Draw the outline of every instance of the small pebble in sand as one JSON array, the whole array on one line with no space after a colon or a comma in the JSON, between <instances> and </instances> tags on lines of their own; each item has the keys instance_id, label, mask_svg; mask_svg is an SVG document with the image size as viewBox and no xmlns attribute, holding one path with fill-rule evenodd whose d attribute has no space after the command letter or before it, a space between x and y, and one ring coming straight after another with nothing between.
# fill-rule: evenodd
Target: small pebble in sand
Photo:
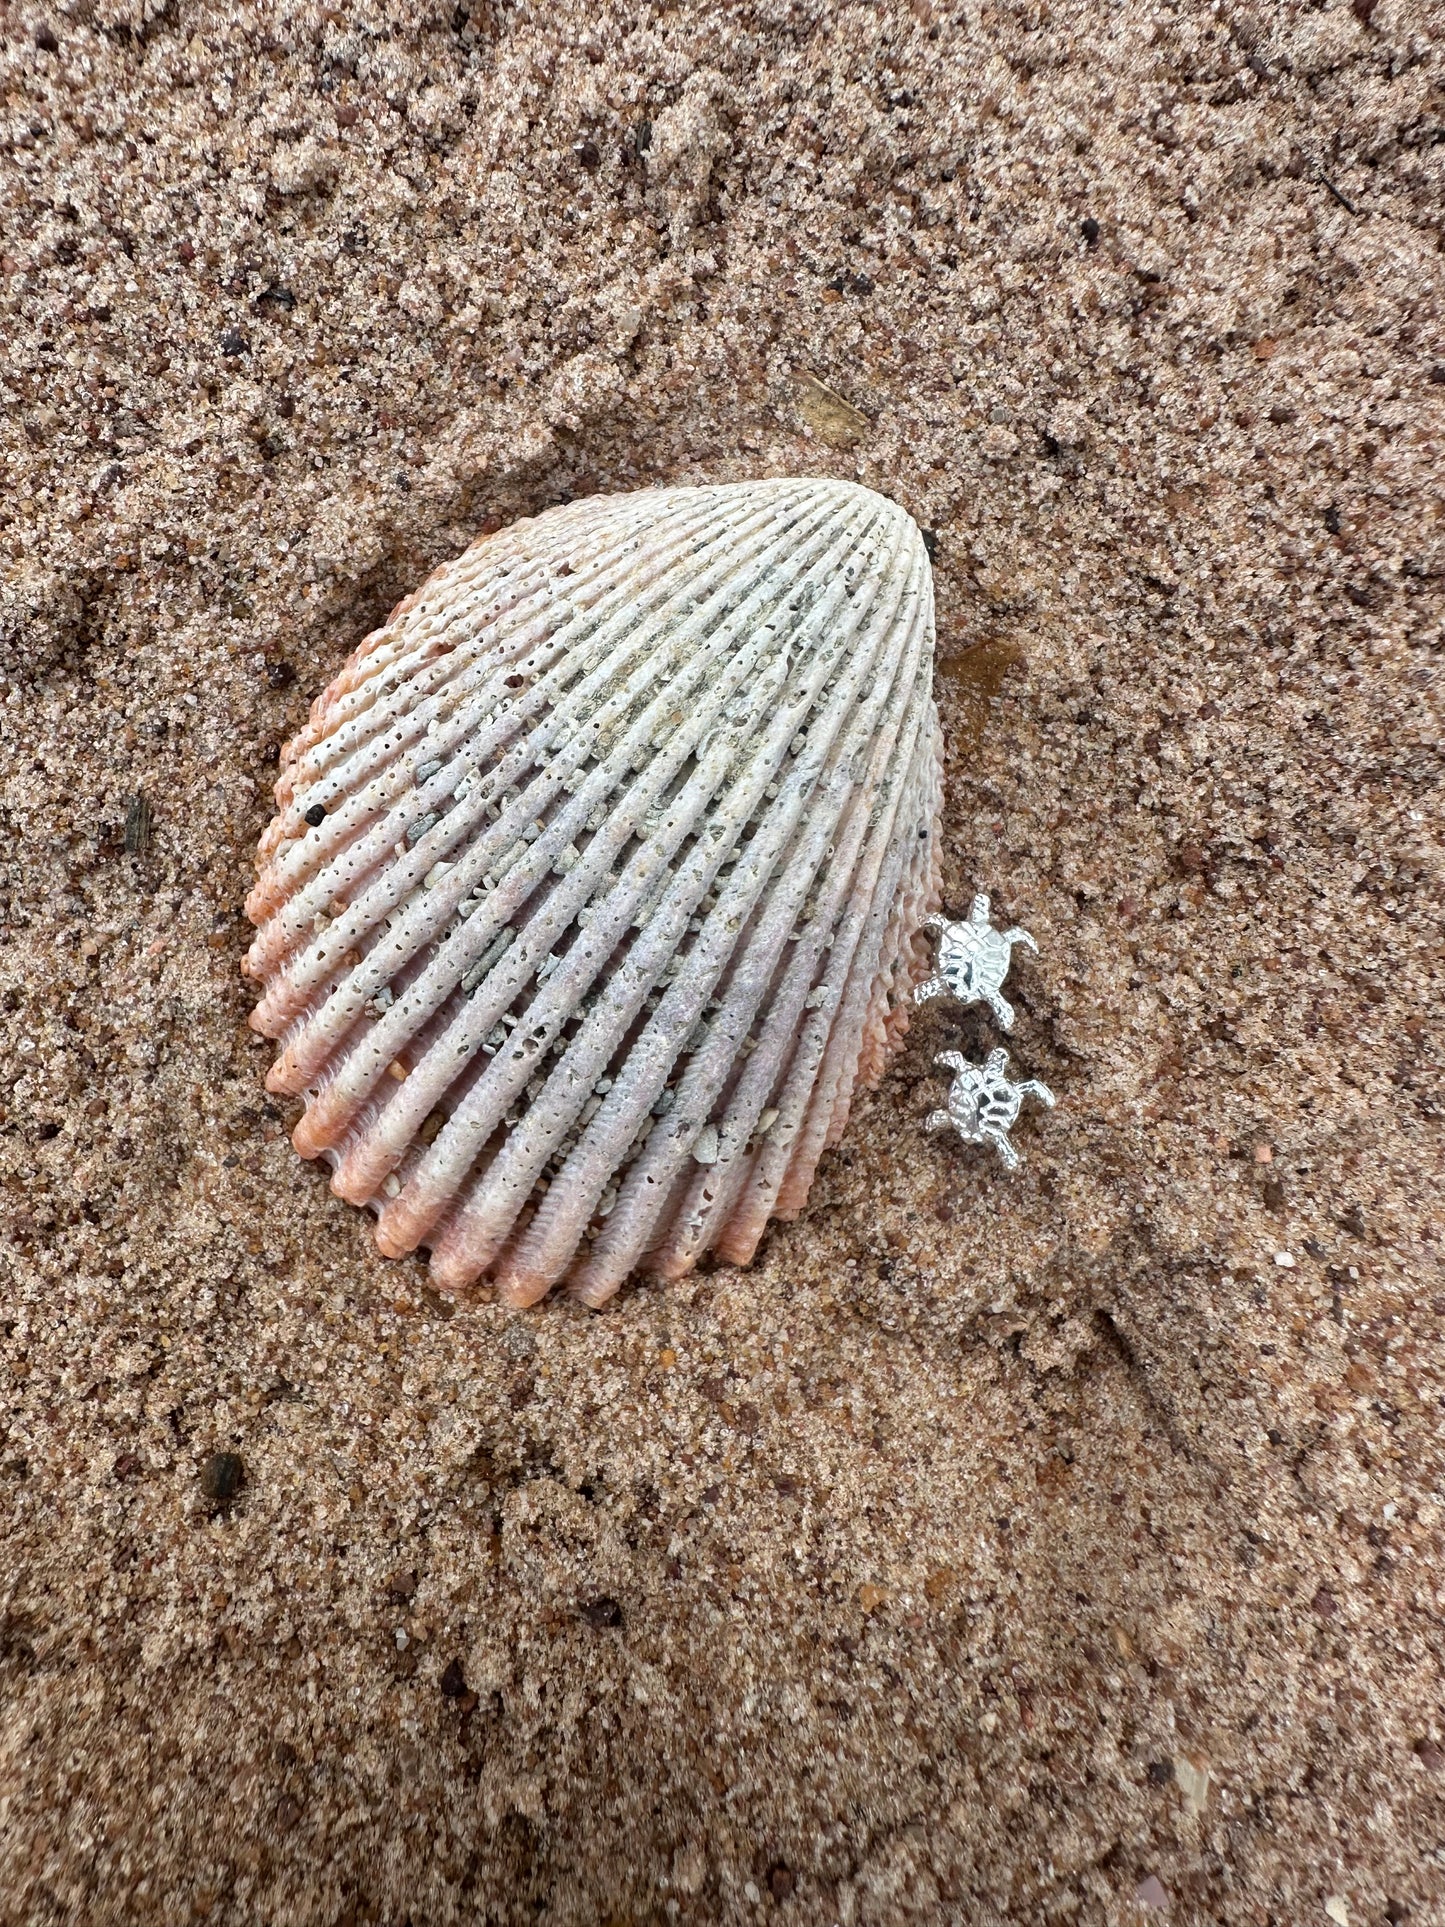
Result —
<instances>
[{"instance_id":1,"label":"small pebble in sand","mask_svg":"<svg viewBox=\"0 0 1445 1927\"><path fill-rule=\"evenodd\" d=\"M149 850L152 839L152 815L149 802L143 791L137 791L131 799L128 806L124 832L124 848L127 855L143 855Z\"/></svg>"},{"instance_id":2,"label":"small pebble in sand","mask_svg":"<svg viewBox=\"0 0 1445 1927\"><path fill-rule=\"evenodd\" d=\"M1174 1777L1183 1795L1186 1811L1194 1815L1202 1814L1207 1806L1211 1775L1210 1762L1203 1755L1192 1753L1176 1755L1173 1765Z\"/></svg>"},{"instance_id":3,"label":"small pebble in sand","mask_svg":"<svg viewBox=\"0 0 1445 1927\"><path fill-rule=\"evenodd\" d=\"M673 1861L672 1884L677 1891L687 1895L696 1894L702 1887L706 1877L707 1867L706 1857L701 1848L694 1844L687 1844L677 1849Z\"/></svg>"},{"instance_id":4,"label":"small pebble in sand","mask_svg":"<svg viewBox=\"0 0 1445 1927\"><path fill-rule=\"evenodd\" d=\"M214 1508L228 1507L238 1495L245 1481L245 1469L242 1459L234 1453L220 1452L210 1456L201 1468L200 1483L203 1496Z\"/></svg>"},{"instance_id":5,"label":"small pebble in sand","mask_svg":"<svg viewBox=\"0 0 1445 1927\"><path fill-rule=\"evenodd\" d=\"M865 415L809 371L801 371L797 377L800 413L810 429L831 448L850 449L867 434L870 425Z\"/></svg>"},{"instance_id":6,"label":"small pebble in sand","mask_svg":"<svg viewBox=\"0 0 1445 1927\"><path fill-rule=\"evenodd\" d=\"M1146 1909L1159 1910L1169 1906L1169 1896L1162 1883L1156 1875L1150 1874L1141 1882L1136 1890L1136 1900Z\"/></svg>"}]
</instances>

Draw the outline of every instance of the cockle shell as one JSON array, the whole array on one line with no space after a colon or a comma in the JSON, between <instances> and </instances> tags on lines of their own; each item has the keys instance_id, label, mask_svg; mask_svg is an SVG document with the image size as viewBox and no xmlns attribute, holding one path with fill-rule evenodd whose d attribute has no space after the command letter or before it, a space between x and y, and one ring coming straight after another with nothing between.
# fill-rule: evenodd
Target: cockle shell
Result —
<instances>
[{"instance_id":1,"label":"cockle shell","mask_svg":"<svg viewBox=\"0 0 1445 1927\"><path fill-rule=\"evenodd\" d=\"M812 479L658 490L572 502L484 538L439 570L357 649L286 750L247 912L259 928L244 968L263 988L251 1024L282 1043L267 1087L306 1099L293 1141L304 1157L328 1156L339 1196L377 1210L376 1242L390 1256L429 1246L434 1282L454 1293L489 1275L507 1301L531 1304L562 1278L597 1306L636 1268L678 1278L707 1251L746 1264L769 1218L799 1213L822 1151L841 1136L856 1085L874 1085L907 1023L912 985L928 968L918 926L937 901L938 723L931 692L933 617L929 563L917 526L896 504L855 484Z\"/></svg>"}]
</instances>

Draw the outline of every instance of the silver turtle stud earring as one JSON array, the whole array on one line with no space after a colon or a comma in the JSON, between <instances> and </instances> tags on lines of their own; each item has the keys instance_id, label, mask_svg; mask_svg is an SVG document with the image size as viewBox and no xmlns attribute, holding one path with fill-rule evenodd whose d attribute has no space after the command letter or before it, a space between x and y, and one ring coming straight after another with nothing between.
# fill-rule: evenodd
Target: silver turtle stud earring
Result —
<instances>
[{"instance_id":1,"label":"silver turtle stud earring","mask_svg":"<svg viewBox=\"0 0 1445 1927\"><path fill-rule=\"evenodd\" d=\"M948 1109L933 1111L924 1122L926 1131L952 1126L967 1143L993 1143L1008 1170L1015 1168L1021 1160L1009 1140L1008 1132L1019 1115L1023 1098L1031 1095L1052 1109L1056 1100L1047 1086L1034 1078L1014 1084L1006 1076L1008 1053L1000 1048L991 1051L983 1067L973 1065L956 1051L940 1053L934 1063L957 1072L948 1095Z\"/></svg>"},{"instance_id":2,"label":"silver turtle stud earring","mask_svg":"<svg viewBox=\"0 0 1445 1927\"><path fill-rule=\"evenodd\" d=\"M1017 927L1000 932L990 923L990 901L987 895L975 895L966 921L953 922L939 913L927 918L924 927L940 929L936 974L923 981L914 992L915 1003L940 995L951 995L965 1004L986 1002L1004 1030L1013 1028L1014 1010L999 992L1009 969L1013 944L1022 943L1037 953L1038 946L1029 932Z\"/></svg>"}]
</instances>

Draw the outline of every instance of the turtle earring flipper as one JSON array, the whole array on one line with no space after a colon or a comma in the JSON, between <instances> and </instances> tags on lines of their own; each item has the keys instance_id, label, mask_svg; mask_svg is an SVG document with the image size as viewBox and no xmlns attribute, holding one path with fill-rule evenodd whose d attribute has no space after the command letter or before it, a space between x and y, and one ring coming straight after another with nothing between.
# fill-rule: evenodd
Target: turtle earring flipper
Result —
<instances>
[{"instance_id":1,"label":"turtle earring flipper","mask_svg":"<svg viewBox=\"0 0 1445 1927\"><path fill-rule=\"evenodd\" d=\"M1005 1031L1013 1029L1015 1013L1013 1008L997 989L985 988L982 992L982 998L988 1005L999 1024Z\"/></svg>"},{"instance_id":2,"label":"turtle earring flipper","mask_svg":"<svg viewBox=\"0 0 1445 1927\"><path fill-rule=\"evenodd\" d=\"M1042 1081L1030 1078L1014 1087L1020 1096L1032 1096L1049 1108L1055 1108L1056 1100L1051 1090Z\"/></svg>"}]
</instances>

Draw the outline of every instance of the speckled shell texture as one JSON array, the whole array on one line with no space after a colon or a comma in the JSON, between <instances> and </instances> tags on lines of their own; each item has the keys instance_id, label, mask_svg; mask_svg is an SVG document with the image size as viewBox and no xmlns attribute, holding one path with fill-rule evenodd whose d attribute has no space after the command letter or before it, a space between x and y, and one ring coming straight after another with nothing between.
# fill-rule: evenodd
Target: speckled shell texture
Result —
<instances>
[{"instance_id":1,"label":"speckled shell texture","mask_svg":"<svg viewBox=\"0 0 1445 1927\"><path fill-rule=\"evenodd\" d=\"M287 749L247 911L259 929L244 968L262 988L252 1025L282 1043L267 1086L306 1099L295 1147L332 1160L336 1193L377 1210L377 1244L390 1256L428 1246L435 1283L455 1293L489 1278L508 1301L531 1304L562 1279L597 1306L637 1269L678 1278L707 1251L746 1264L770 1217L799 1213L822 1151L841 1136L857 1084L875 1085L906 1024L911 987L928 965L918 926L937 900L938 724L931 693L933 614L929 563L917 526L897 505L859 486L815 478L651 491L570 503L483 539L438 572L359 647Z\"/></svg>"}]
</instances>

